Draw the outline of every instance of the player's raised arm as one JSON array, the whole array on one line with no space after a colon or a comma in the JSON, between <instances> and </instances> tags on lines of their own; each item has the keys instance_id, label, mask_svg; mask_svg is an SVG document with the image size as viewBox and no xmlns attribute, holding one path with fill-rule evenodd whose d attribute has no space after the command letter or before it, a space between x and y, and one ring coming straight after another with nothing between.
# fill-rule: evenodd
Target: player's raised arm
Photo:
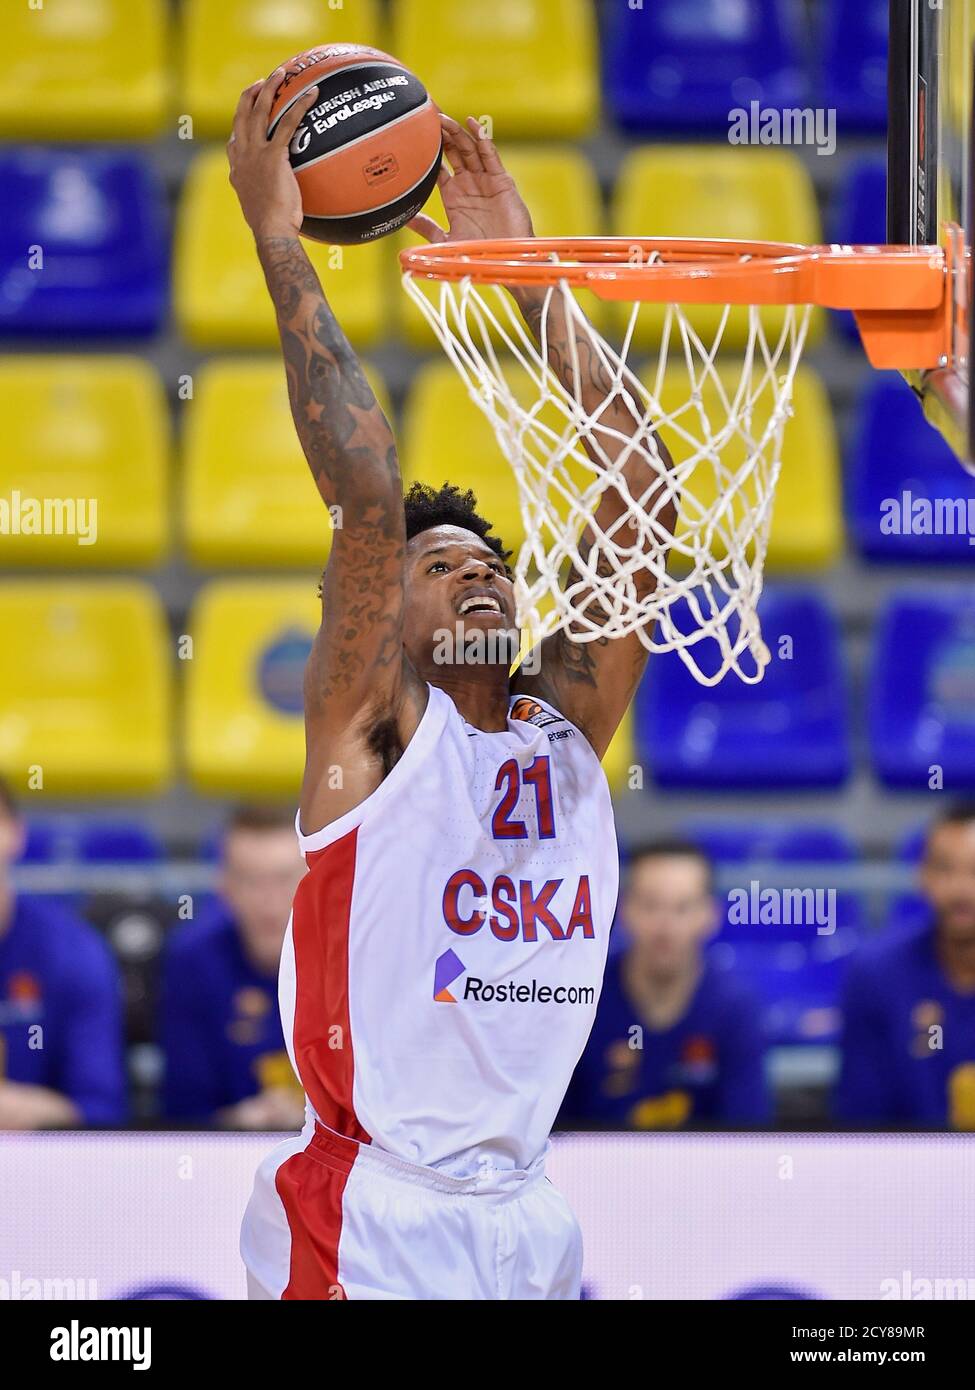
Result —
<instances>
[{"instance_id":1,"label":"player's raised arm","mask_svg":"<svg viewBox=\"0 0 975 1390\"><path fill-rule=\"evenodd\" d=\"M538 660L525 664L534 674L517 673L514 687L547 699L584 731L600 757L605 753L635 693L646 665L648 653L636 632L620 638L601 637L584 643L573 641L569 632L562 628L542 641ZM541 322L544 313L548 361L554 372L590 417L597 416L600 424L598 451L587 439L582 442L593 461L604 466L606 458L615 463L643 422L615 390L608 368L582 323L576 321L570 329L561 295L551 295L546 308L546 290L524 286L513 294L537 342L542 342ZM622 495L614 486L605 490L593 515L597 532L611 535L627 511ZM643 497L648 485L648 469L643 449L632 449L620 469L620 477L632 497ZM651 513L657 503L656 518L662 541L672 535L678 521L674 498L659 499L665 488L662 482L643 504ZM649 567L632 575L636 600L645 600L657 585ZM579 540L580 553L585 555L595 540L588 528ZM604 555L596 561L596 571L605 578L613 573ZM672 462L664 444L656 440L663 468L669 469ZM579 576L573 569L566 583L577 584ZM583 608L586 594L578 593L574 602Z\"/></svg>"},{"instance_id":2,"label":"player's raised arm","mask_svg":"<svg viewBox=\"0 0 975 1390\"><path fill-rule=\"evenodd\" d=\"M635 692L645 666L647 652L637 636L574 643L565 631L558 631L542 642L539 660L524 663L534 674L517 673L513 688L545 698L584 731L600 756L605 752ZM444 115L444 150L454 172L441 171L440 185L451 228L446 233L425 216L410 224L431 241L534 236L531 218L492 141L485 136L475 118L469 118L466 127ZM555 374L590 416L599 414L601 456L587 443L587 450L596 462L617 459L642 421L613 390L613 382L594 343L578 322L570 330L560 295L551 295L546 310L546 290L521 286L513 292L526 323L539 343L543 313L548 360ZM642 451L632 450L620 473L633 495L642 496L647 488L647 466ZM607 488L593 518L601 531L610 531L626 510L618 491ZM675 506L669 500L659 507L658 520L663 536L676 525ZM633 577L639 599L645 598L656 584L649 569ZM671 463L662 442L657 442L665 468Z\"/></svg>"},{"instance_id":3,"label":"player's raised arm","mask_svg":"<svg viewBox=\"0 0 975 1390\"><path fill-rule=\"evenodd\" d=\"M368 795L383 777L382 759L371 755L378 729L393 725L393 739L408 740L422 712L423 687L405 668L402 633L405 528L401 481L393 435L356 356L326 300L317 275L299 239L302 212L299 189L288 160L288 142L317 94L310 91L279 123L271 140L266 139L269 112L282 71L242 93L228 147L232 181L253 234L278 321L294 425L323 500L335 511L334 541L323 585L323 619L306 673L305 704L308 752L301 815L307 830L328 822ZM328 788L327 770L338 764L350 772L340 788Z\"/></svg>"}]
</instances>

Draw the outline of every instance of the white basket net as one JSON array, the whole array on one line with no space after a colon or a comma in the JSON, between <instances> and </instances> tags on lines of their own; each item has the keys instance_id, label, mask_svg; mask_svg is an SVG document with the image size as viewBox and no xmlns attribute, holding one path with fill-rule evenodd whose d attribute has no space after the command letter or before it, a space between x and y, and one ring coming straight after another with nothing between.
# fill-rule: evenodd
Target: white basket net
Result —
<instances>
[{"instance_id":1,"label":"white basket net","mask_svg":"<svg viewBox=\"0 0 975 1390\"><path fill-rule=\"evenodd\" d=\"M536 640L562 628L579 643L636 633L650 652L676 651L700 684L714 685L731 669L746 683L759 682L770 659L757 615L785 425L809 318L808 305L780 308L771 332L759 308L748 307L746 340L733 359L719 358L732 306L722 307L713 339L704 343L683 308L666 305L655 359L641 375L628 363L642 304L632 304L618 351L592 328L564 280L545 290L538 346L505 288L466 280L432 282L404 275L404 284L489 421L515 475L525 536L514 567L518 624ZM579 340L594 348L611 385L598 410L583 407ZM563 385L548 362L547 329L555 302L564 308L571 382ZM623 512L605 531L595 521L600 501L611 488L622 498ZM626 409L627 429L606 422L607 410L619 403ZM680 519L673 532L661 520L676 500ZM637 592L648 571L656 585L648 597ZM674 460L669 467L656 442L661 434Z\"/></svg>"}]
</instances>

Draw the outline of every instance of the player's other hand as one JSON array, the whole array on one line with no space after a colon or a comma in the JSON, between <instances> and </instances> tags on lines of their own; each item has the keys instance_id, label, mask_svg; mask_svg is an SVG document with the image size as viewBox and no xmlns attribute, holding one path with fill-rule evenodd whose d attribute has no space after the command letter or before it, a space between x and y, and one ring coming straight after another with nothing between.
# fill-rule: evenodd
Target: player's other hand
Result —
<instances>
[{"instance_id":1,"label":"player's other hand","mask_svg":"<svg viewBox=\"0 0 975 1390\"><path fill-rule=\"evenodd\" d=\"M225 1128L251 1130L301 1129L304 1121L304 1102L292 1089L278 1087L263 1091L219 1112L217 1116L218 1123Z\"/></svg>"},{"instance_id":2,"label":"player's other hand","mask_svg":"<svg viewBox=\"0 0 975 1390\"><path fill-rule=\"evenodd\" d=\"M299 187L289 160L288 146L301 120L317 99L316 87L295 103L280 120L271 139L266 139L271 107L284 73L284 68L278 68L265 80L247 87L240 97L227 147L231 182L237 194L245 219L258 239L274 236L295 236L300 229L303 217Z\"/></svg>"},{"instance_id":3,"label":"player's other hand","mask_svg":"<svg viewBox=\"0 0 975 1390\"><path fill-rule=\"evenodd\" d=\"M441 114L445 160L438 181L450 228L446 233L431 217L421 214L409 223L410 228L431 242L508 238L525 238L534 236L530 214L512 178L505 169L493 142L486 137L476 119L470 116L464 125Z\"/></svg>"}]
</instances>

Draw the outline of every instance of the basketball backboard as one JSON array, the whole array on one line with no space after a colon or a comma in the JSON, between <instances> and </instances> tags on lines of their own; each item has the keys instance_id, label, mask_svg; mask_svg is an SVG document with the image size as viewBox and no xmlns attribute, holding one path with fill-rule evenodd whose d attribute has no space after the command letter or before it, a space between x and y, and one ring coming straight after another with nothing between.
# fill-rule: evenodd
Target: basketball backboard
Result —
<instances>
[{"instance_id":1,"label":"basketball backboard","mask_svg":"<svg viewBox=\"0 0 975 1390\"><path fill-rule=\"evenodd\" d=\"M971 400L975 381L969 373L969 327L972 320L972 183L973 43L975 39L975 0L890 0L889 119L888 142L888 243L943 246L948 250L954 307L951 351L941 366L925 372L906 374L922 400L927 417L945 436L963 459L975 460L975 403Z\"/></svg>"}]
</instances>

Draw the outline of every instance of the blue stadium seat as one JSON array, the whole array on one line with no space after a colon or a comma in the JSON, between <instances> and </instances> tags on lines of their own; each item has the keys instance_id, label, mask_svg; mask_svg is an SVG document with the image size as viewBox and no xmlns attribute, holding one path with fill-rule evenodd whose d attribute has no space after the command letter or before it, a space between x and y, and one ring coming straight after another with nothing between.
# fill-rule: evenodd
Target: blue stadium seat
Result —
<instances>
[{"instance_id":1,"label":"blue stadium seat","mask_svg":"<svg viewBox=\"0 0 975 1390\"><path fill-rule=\"evenodd\" d=\"M892 894L884 921L885 927L898 929L922 926L931 921L931 909L926 900L915 887ZM897 861L916 870L920 863L931 824L925 823L911 830L898 844L896 852Z\"/></svg>"},{"instance_id":2,"label":"blue stadium seat","mask_svg":"<svg viewBox=\"0 0 975 1390\"><path fill-rule=\"evenodd\" d=\"M88 822L81 827L78 840L78 857L85 863L108 863L147 864L164 862L165 852L161 839L150 827L128 821L101 820Z\"/></svg>"},{"instance_id":3,"label":"blue stadium seat","mask_svg":"<svg viewBox=\"0 0 975 1390\"><path fill-rule=\"evenodd\" d=\"M809 875L795 880L795 887L831 887L829 865L854 865L859 857L858 850L843 832L828 824L721 821L690 822L685 828L686 837L698 846L721 868L740 871L741 885L745 887L753 876L761 881L763 869L775 874L778 865L808 865L816 867ZM862 930L866 921L864 902L854 888L836 884L836 919L838 929ZM721 939L740 941L752 937L767 942L770 928L760 923L732 925L726 922ZM785 931L790 939L803 939L806 933L777 927L776 932Z\"/></svg>"},{"instance_id":4,"label":"blue stadium seat","mask_svg":"<svg viewBox=\"0 0 975 1390\"><path fill-rule=\"evenodd\" d=\"M24 851L18 862L26 865L51 864L73 858L75 853L76 827L74 822L67 823L62 819L36 819L30 816L26 821L26 837Z\"/></svg>"},{"instance_id":5,"label":"blue stadium seat","mask_svg":"<svg viewBox=\"0 0 975 1390\"><path fill-rule=\"evenodd\" d=\"M821 0L817 8L820 18L821 90L816 102L836 111L837 126L842 130L885 130L887 122L887 72L889 0L859 0L855 5L846 0Z\"/></svg>"},{"instance_id":6,"label":"blue stadium seat","mask_svg":"<svg viewBox=\"0 0 975 1390\"><path fill-rule=\"evenodd\" d=\"M894 895L890 901L884 921L884 929L903 930L916 929L932 923L932 910L924 897L918 892L905 892Z\"/></svg>"},{"instance_id":7,"label":"blue stadium seat","mask_svg":"<svg viewBox=\"0 0 975 1390\"><path fill-rule=\"evenodd\" d=\"M623 3L608 6L604 79L608 108L622 127L636 132L693 130L726 135L729 129L729 112L757 100L763 108L801 108L807 106L809 93L798 8L775 0L653 0L636 10Z\"/></svg>"},{"instance_id":8,"label":"blue stadium seat","mask_svg":"<svg viewBox=\"0 0 975 1390\"><path fill-rule=\"evenodd\" d=\"M806 863L845 864L855 863L859 856L857 848L843 831L831 825L798 823L790 825L776 825L768 827L766 835L775 857L780 860Z\"/></svg>"},{"instance_id":9,"label":"blue stadium seat","mask_svg":"<svg viewBox=\"0 0 975 1390\"><path fill-rule=\"evenodd\" d=\"M851 534L866 560L919 563L940 562L971 563L975 538L975 479L959 467L958 460L942 436L928 424L911 389L894 373L872 373L857 403L845 469L848 517Z\"/></svg>"},{"instance_id":10,"label":"blue stadium seat","mask_svg":"<svg viewBox=\"0 0 975 1390\"><path fill-rule=\"evenodd\" d=\"M168 235L164 188L155 164L132 154L104 150L85 152L39 147L6 148L0 154L0 199L5 210L0 225L0 333L42 336L150 334L161 325L168 293Z\"/></svg>"},{"instance_id":11,"label":"blue stadium seat","mask_svg":"<svg viewBox=\"0 0 975 1390\"><path fill-rule=\"evenodd\" d=\"M698 685L675 652L654 658L636 696L636 734L639 750L658 786L715 790L788 790L841 785L850 770L846 699L846 678L838 625L817 593L798 589L767 592L759 605L764 638L774 657L759 685L745 685L732 672L711 689ZM791 648L791 659L781 659L777 653Z\"/></svg>"},{"instance_id":12,"label":"blue stadium seat","mask_svg":"<svg viewBox=\"0 0 975 1390\"><path fill-rule=\"evenodd\" d=\"M14 866L13 877L14 886L23 897L35 899L51 907L77 913L82 907L83 895L78 892L29 892L19 880L18 869L23 866L29 872L37 868L44 869L73 862L76 858L78 823L75 817L61 816L39 819L27 814L29 808L20 807L25 814L26 832L24 851Z\"/></svg>"},{"instance_id":13,"label":"blue stadium seat","mask_svg":"<svg viewBox=\"0 0 975 1390\"><path fill-rule=\"evenodd\" d=\"M839 929L832 935L812 936L808 942L774 940L770 943L746 942L732 946L723 938L710 948L721 964L736 971L747 984L758 1001L763 1033L768 1046L828 1045L838 1041L840 1029L839 996L846 960L857 945L857 933Z\"/></svg>"},{"instance_id":14,"label":"blue stadium seat","mask_svg":"<svg viewBox=\"0 0 975 1390\"><path fill-rule=\"evenodd\" d=\"M865 155L852 160L847 165L835 189L829 223L831 240L844 244L883 244L886 240L886 213L887 179L886 161L883 155Z\"/></svg>"},{"instance_id":15,"label":"blue stadium seat","mask_svg":"<svg viewBox=\"0 0 975 1390\"><path fill-rule=\"evenodd\" d=\"M755 858L768 858L766 854L756 851L756 841L762 834L757 824L743 821L693 821L683 827L683 836L696 846L718 866L739 863Z\"/></svg>"},{"instance_id":16,"label":"blue stadium seat","mask_svg":"<svg viewBox=\"0 0 975 1390\"><path fill-rule=\"evenodd\" d=\"M847 165L835 189L829 220L829 236L833 242L850 245L886 243L886 229L887 168L884 156L866 155L856 158ZM845 311L832 311L833 321L846 338L858 343L860 339L853 313Z\"/></svg>"},{"instance_id":17,"label":"blue stadium seat","mask_svg":"<svg viewBox=\"0 0 975 1390\"><path fill-rule=\"evenodd\" d=\"M815 823L794 823L712 820L690 821L684 828L687 837L718 864L753 860L834 863L854 863L859 855L857 849L846 835L834 826Z\"/></svg>"},{"instance_id":18,"label":"blue stadium seat","mask_svg":"<svg viewBox=\"0 0 975 1390\"><path fill-rule=\"evenodd\" d=\"M874 768L881 781L892 788L921 791L940 784L947 793L975 792L975 595L968 588L941 588L936 591L903 591L892 596L882 612L875 631L868 697L869 740Z\"/></svg>"},{"instance_id":19,"label":"blue stadium seat","mask_svg":"<svg viewBox=\"0 0 975 1390\"><path fill-rule=\"evenodd\" d=\"M750 895L753 881L759 894L768 888L830 889L829 865L854 865L859 852L844 834L831 825L796 823L746 823L726 821L691 822L686 828L687 837L702 847L723 871L719 899L725 906L725 920L709 949L721 963L741 975L759 1001L763 1030L769 1045L789 1046L832 1043L839 1032L838 995L843 962L854 948L865 926L866 916L862 897L848 885L835 887L835 902L814 899L797 922L764 923L751 912ZM732 886L749 894L748 920L729 920ZM821 913L834 908L836 916L824 923ZM816 926L826 924L834 929L821 933Z\"/></svg>"},{"instance_id":20,"label":"blue stadium seat","mask_svg":"<svg viewBox=\"0 0 975 1390\"><path fill-rule=\"evenodd\" d=\"M929 821L916 826L901 839L896 848L896 856L898 861L904 864L914 866L918 865L921 861L930 827Z\"/></svg>"},{"instance_id":21,"label":"blue stadium seat","mask_svg":"<svg viewBox=\"0 0 975 1390\"><path fill-rule=\"evenodd\" d=\"M38 819L28 818L25 851L19 862L23 864L50 864L70 862L95 863L161 863L165 857L164 845L158 835L148 826L128 820L79 818L74 815Z\"/></svg>"}]
</instances>

